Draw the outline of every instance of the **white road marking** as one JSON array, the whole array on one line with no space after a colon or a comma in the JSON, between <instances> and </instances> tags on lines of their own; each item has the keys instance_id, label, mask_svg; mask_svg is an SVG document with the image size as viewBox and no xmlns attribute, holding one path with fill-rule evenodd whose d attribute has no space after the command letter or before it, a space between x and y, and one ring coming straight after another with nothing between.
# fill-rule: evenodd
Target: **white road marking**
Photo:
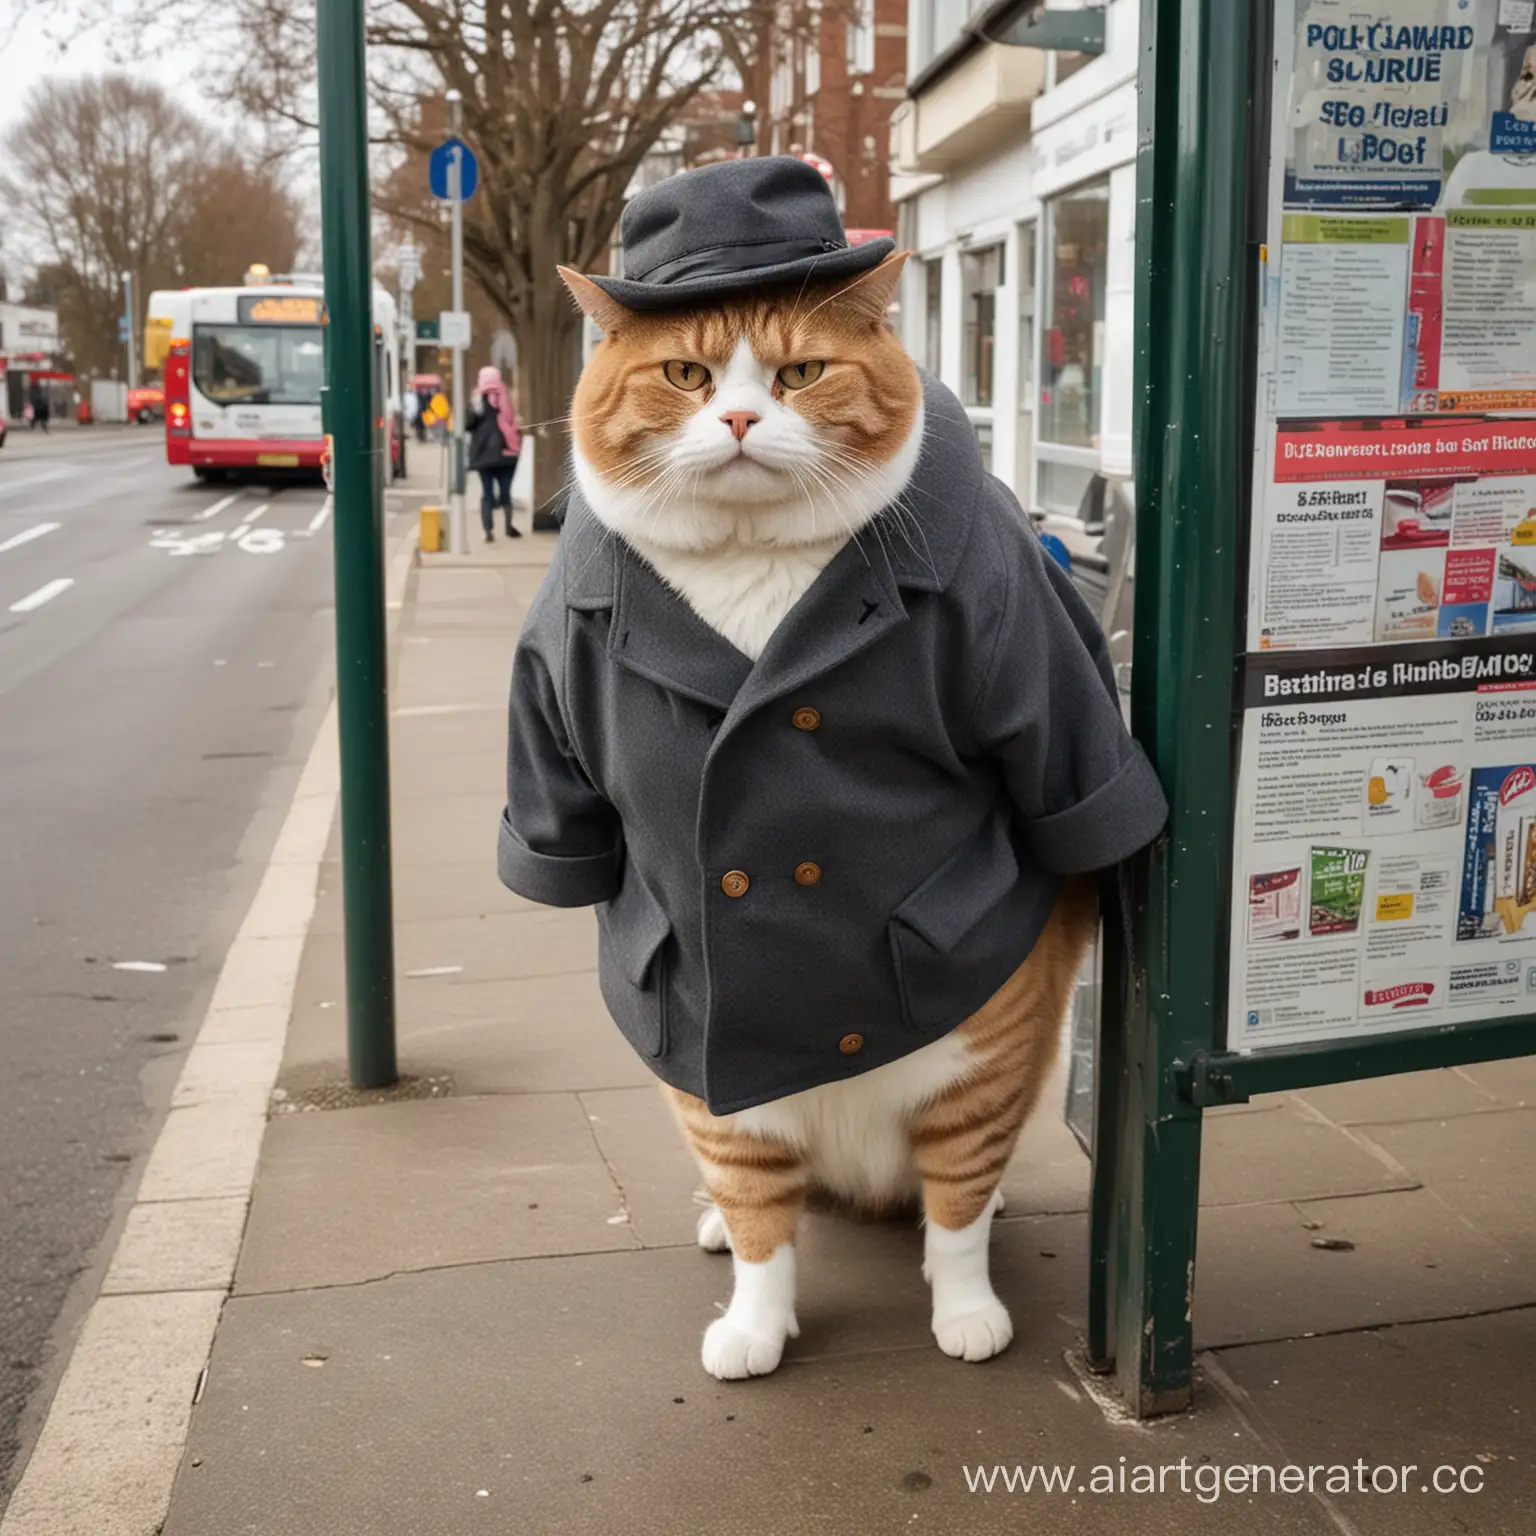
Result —
<instances>
[{"instance_id":1,"label":"white road marking","mask_svg":"<svg viewBox=\"0 0 1536 1536\"><path fill-rule=\"evenodd\" d=\"M309 533L318 533L324 526L332 511L332 498L328 495L320 509L308 525Z\"/></svg>"},{"instance_id":2,"label":"white road marking","mask_svg":"<svg viewBox=\"0 0 1536 1536\"><path fill-rule=\"evenodd\" d=\"M461 973L464 968L460 965L446 965L444 966L425 967L410 970L405 973L407 978L427 978Z\"/></svg>"},{"instance_id":3,"label":"white road marking","mask_svg":"<svg viewBox=\"0 0 1536 1536\"><path fill-rule=\"evenodd\" d=\"M63 525L56 522L43 522L23 531L0 543L0 554L24 545L57 529Z\"/></svg>"},{"instance_id":4,"label":"white road marking","mask_svg":"<svg viewBox=\"0 0 1536 1536\"><path fill-rule=\"evenodd\" d=\"M165 963L150 961L121 961L113 964L113 970L125 971L159 973L168 970Z\"/></svg>"},{"instance_id":5,"label":"white road marking","mask_svg":"<svg viewBox=\"0 0 1536 1536\"><path fill-rule=\"evenodd\" d=\"M9 611L13 613L27 613L39 608L74 585L74 578L59 578L46 584L29 595L10 605Z\"/></svg>"},{"instance_id":6,"label":"white road marking","mask_svg":"<svg viewBox=\"0 0 1536 1536\"><path fill-rule=\"evenodd\" d=\"M263 516L269 509L271 503L262 503L245 515L240 521L239 526L247 526L253 523Z\"/></svg>"},{"instance_id":7,"label":"white road marking","mask_svg":"<svg viewBox=\"0 0 1536 1536\"><path fill-rule=\"evenodd\" d=\"M195 520L201 521L209 519L227 508L239 499L239 492L225 497L199 513L195 514Z\"/></svg>"},{"instance_id":8,"label":"white road marking","mask_svg":"<svg viewBox=\"0 0 1536 1536\"><path fill-rule=\"evenodd\" d=\"M284 530L272 528L249 528L237 537L237 547L246 552L256 554L269 554L281 551L285 546Z\"/></svg>"},{"instance_id":9,"label":"white road marking","mask_svg":"<svg viewBox=\"0 0 1536 1536\"><path fill-rule=\"evenodd\" d=\"M227 536L221 529L199 535L187 536L171 533L150 539L150 547L168 550L172 558L215 553Z\"/></svg>"}]
</instances>

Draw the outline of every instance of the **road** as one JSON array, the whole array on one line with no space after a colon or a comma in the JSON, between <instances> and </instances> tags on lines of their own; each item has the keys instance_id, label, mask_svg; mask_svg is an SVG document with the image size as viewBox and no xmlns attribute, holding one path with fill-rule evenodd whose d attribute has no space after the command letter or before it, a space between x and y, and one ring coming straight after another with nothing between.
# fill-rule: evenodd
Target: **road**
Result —
<instances>
[{"instance_id":1,"label":"road","mask_svg":"<svg viewBox=\"0 0 1536 1536\"><path fill-rule=\"evenodd\" d=\"M225 952L251 896L319 719L331 679L331 563L327 497L320 485L203 485L165 464L159 429L60 429L48 437L14 429L0 456L0 1112L0 1508L10 1487L7 1474L60 1370L58 1344L98 1286L115 1209L138 1175Z\"/></svg>"}]
</instances>

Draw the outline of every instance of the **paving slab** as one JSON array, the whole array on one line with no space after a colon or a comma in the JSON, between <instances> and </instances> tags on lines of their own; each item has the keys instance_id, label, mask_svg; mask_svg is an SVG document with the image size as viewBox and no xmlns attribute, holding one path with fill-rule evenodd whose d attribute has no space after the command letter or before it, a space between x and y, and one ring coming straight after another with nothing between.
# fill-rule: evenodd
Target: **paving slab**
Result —
<instances>
[{"instance_id":1,"label":"paving slab","mask_svg":"<svg viewBox=\"0 0 1536 1536\"><path fill-rule=\"evenodd\" d=\"M439 606L448 606L459 612L478 605L494 605L502 599L504 589L500 576L494 569L469 567L446 568L424 561L418 569L414 600L417 610L426 610Z\"/></svg>"},{"instance_id":2,"label":"paving slab","mask_svg":"<svg viewBox=\"0 0 1536 1536\"><path fill-rule=\"evenodd\" d=\"M449 1008L440 1003L418 1016L405 1012L400 1033L402 1060L407 1070L426 1075L453 1074L458 1093L531 1093L644 1086L654 1093L655 1078L611 1022L598 994L595 974L583 974L444 989L454 994Z\"/></svg>"},{"instance_id":3,"label":"paving slab","mask_svg":"<svg viewBox=\"0 0 1536 1536\"><path fill-rule=\"evenodd\" d=\"M423 1075L452 1074L459 1094L539 1092L652 1085L655 1077L626 1043L608 1016L594 972L576 972L518 981L458 982L452 977L402 979L397 990L397 1027L402 1070ZM294 1092L343 1077L346 1053L343 979L338 951L331 950L327 964L306 965L300 976L279 1085Z\"/></svg>"},{"instance_id":4,"label":"paving slab","mask_svg":"<svg viewBox=\"0 0 1536 1536\"><path fill-rule=\"evenodd\" d=\"M1304 1105L1288 1099L1273 1112L1211 1118L1204 1128L1200 1197L1202 1206L1330 1197L1412 1187L1415 1180L1358 1137L1308 1111Z\"/></svg>"},{"instance_id":5,"label":"paving slab","mask_svg":"<svg viewBox=\"0 0 1536 1536\"><path fill-rule=\"evenodd\" d=\"M621 1200L575 1095L534 1095L428 1100L277 1116L270 1122L235 1286L242 1293L316 1286L354 1286L401 1271L552 1253L586 1252L636 1246L621 1218Z\"/></svg>"},{"instance_id":6,"label":"paving slab","mask_svg":"<svg viewBox=\"0 0 1536 1536\"><path fill-rule=\"evenodd\" d=\"M1536 1222L1531 1195L1532 1170L1536 1168L1536 1108L1519 1108L1434 1121L1370 1127L1370 1138L1432 1188L1448 1207L1499 1244L1526 1266L1536 1267Z\"/></svg>"},{"instance_id":7,"label":"paving slab","mask_svg":"<svg viewBox=\"0 0 1536 1536\"><path fill-rule=\"evenodd\" d=\"M694 1192L703 1185L698 1168L654 1078L643 1086L582 1092L580 1098L596 1140L622 1194L631 1225L639 1242L647 1247L693 1244L701 1206L694 1201Z\"/></svg>"},{"instance_id":8,"label":"paving slab","mask_svg":"<svg viewBox=\"0 0 1536 1536\"><path fill-rule=\"evenodd\" d=\"M533 909L538 905L507 890L497 877L494 858L483 856L457 863L416 865L398 872L394 884L394 909L397 922L440 920ZM342 876L339 860L329 860L321 868L315 917L310 934L336 933L342 930Z\"/></svg>"},{"instance_id":9,"label":"paving slab","mask_svg":"<svg viewBox=\"0 0 1536 1536\"><path fill-rule=\"evenodd\" d=\"M1418 1189L1308 1203L1215 1207L1201 1212L1194 1317L1197 1344L1203 1347L1376 1327L1395 1321L1441 1318L1536 1302L1536 1268L1518 1262L1508 1251L1458 1216L1431 1191ZM1315 1248L1315 1238L1353 1243L1349 1250Z\"/></svg>"},{"instance_id":10,"label":"paving slab","mask_svg":"<svg viewBox=\"0 0 1536 1536\"><path fill-rule=\"evenodd\" d=\"M435 691L451 680L466 689L465 697L497 699L505 707L517 634L523 615L502 607L505 600L497 606L508 616L508 637L502 644L456 634L441 636L415 635L414 643L402 647L398 685L393 699L396 705L424 702L416 693L416 686Z\"/></svg>"},{"instance_id":11,"label":"paving slab","mask_svg":"<svg viewBox=\"0 0 1536 1536\"><path fill-rule=\"evenodd\" d=\"M1259 1447L1240 1416L1214 1396L1205 1411L1146 1430L1108 1423L1063 1360L1076 1335L1052 1310L1060 1283L1048 1260L1024 1274L1035 1290L1013 1302L1024 1324L1011 1351L983 1367L947 1360L928 1338L918 1235L810 1223L800 1338L778 1375L749 1383L715 1383L698 1366L699 1331L728 1284L728 1263L692 1249L670 1249L493 1265L394 1278L366 1288L234 1300L227 1309L163 1536L312 1536L319 1521L335 1536L393 1533L631 1533L635 1536L901 1532L1170 1533L1328 1533L1322 1514L1294 1501L1199 1504L1191 1497L970 1494L964 1468L1021 1462L1117 1468L1120 1460L1253 1459ZM836 1235L838 1258L818 1240Z\"/></svg>"},{"instance_id":12,"label":"paving slab","mask_svg":"<svg viewBox=\"0 0 1536 1536\"><path fill-rule=\"evenodd\" d=\"M1524 1057L1502 1061L1471 1064L1459 1069L1465 1077L1490 1092L1503 1104L1510 1106L1536 1106L1536 1057Z\"/></svg>"},{"instance_id":13,"label":"paving slab","mask_svg":"<svg viewBox=\"0 0 1536 1536\"><path fill-rule=\"evenodd\" d=\"M1260 1345L1220 1352L1219 1364L1244 1393L1289 1460L1299 1465L1353 1463L1360 1457L1372 1466L1416 1467L1405 1492L1340 1494L1332 1501L1343 1522L1337 1529L1370 1536L1525 1536L1536 1530L1536 1465L1531 1363L1536 1357L1536 1311L1526 1310L1455 1321L1395 1327L1328 1338ZM1436 1493L1430 1485L1435 1468L1468 1469L1468 1484L1481 1492Z\"/></svg>"},{"instance_id":14,"label":"paving slab","mask_svg":"<svg viewBox=\"0 0 1536 1536\"><path fill-rule=\"evenodd\" d=\"M453 753L414 752L398 754L391 768L392 792L403 800L432 797L446 792L480 794L499 816L504 801L506 774L506 743L504 710L497 709L497 730ZM496 852L493 848L483 859L494 870Z\"/></svg>"},{"instance_id":15,"label":"paving slab","mask_svg":"<svg viewBox=\"0 0 1536 1536\"><path fill-rule=\"evenodd\" d=\"M500 754L504 766L507 741L507 723L503 699L501 709L458 710L432 713L397 713L391 716L390 727L392 764L406 765L412 757L433 757L444 760L468 753ZM437 782L445 791L473 787L444 778ZM425 702L397 697L392 700L397 709Z\"/></svg>"},{"instance_id":16,"label":"paving slab","mask_svg":"<svg viewBox=\"0 0 1536 1536\"><path fill-rule=\"evenodd\" d=\"M1313 1087L1299 1092L1295 1096L1338 1125L1364 1125L1466 1114L1500 1106L1500 1101L1494 1093L1457 1069L1443 1069Z\"/></svg>"},{"instance_id":17,"label":"paving slab","mask_svg":"<svg viewBox=\"0 0 1536 1536\"><path fill-rule=\"evenodd\" d=\"M597 926L589 912L573 914L537 907L522 908L447 919L396 920L395 957L398 990L403 993L425 988L533 978L597 969ZM335 929L313 935L304 962L326 975L340 977L343 973L342 933Z\"/></svg>"},{"instance_id":18,"label":"paving slab","mask_svg":"<svg viewBox=\"0 0 1536 1536\"><path fill-rule=\"evenodd\" d=\"M411 866L447 862L465 862L482 857L494 868L501 804L497 798L482 791L463 794L443 793L418 802L410 815L395 817L392 832L394 865L399 879L406 879Z\"/></svg>"}]
</instances>

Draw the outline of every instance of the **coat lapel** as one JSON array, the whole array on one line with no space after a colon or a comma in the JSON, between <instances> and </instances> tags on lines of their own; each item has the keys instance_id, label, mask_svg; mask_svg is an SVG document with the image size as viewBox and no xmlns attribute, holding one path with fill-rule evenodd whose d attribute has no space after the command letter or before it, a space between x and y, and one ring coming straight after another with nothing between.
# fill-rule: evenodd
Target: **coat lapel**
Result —
<instances>
[{"instance_id":1,"label":"coat lapel","mask_svg":"<svg viewBox=\"0 0 1536 1536\"><path fill-rule=\"evenodd\" d=\"M844 545L781 622L736 696L721 737L744 716L834 669L872 645L908 618L899 585L882 549L867 536Z\"/></svg>"},{"instance_id":2,"label":"coat lapel","mask_svg":"<svg viewBox=\"0 0 1536 1536\"><path fill-rule=\"evenodd\" d=\"M619 664L678 693L727 712L753 669L751 660L697 616L682 598L670 590L646 562L626 550L616 560L616 599L608 643L609 653Z\"/></svg>"}]
</instances>

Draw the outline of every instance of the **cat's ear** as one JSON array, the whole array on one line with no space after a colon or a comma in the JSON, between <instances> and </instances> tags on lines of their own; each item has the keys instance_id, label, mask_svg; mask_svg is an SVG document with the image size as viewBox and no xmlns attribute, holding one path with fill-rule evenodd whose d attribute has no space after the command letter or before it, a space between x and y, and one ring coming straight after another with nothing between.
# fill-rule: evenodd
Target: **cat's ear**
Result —
<instances>
[{"instance_id":1,"label":"cat's ear","mask_svg":"<svg viewBox=\"0 0 1536 1536\"><path fill-rule=\"evenodd\" d=\"M894 301L904 265L912 252L898 251L885 258L878 266L855 277L836 292L832 301L876 326L883 325L891 305Z\"/></svg>"},{"instance_id":2,"label":"cat's ear","mask_svg":"<svg viewBox=\"0 0 1536 1536\"><path fill-rule=\"evenodd\" d=\"M558 266L557 271L578 305L604 335L612 335L633 312L610 296L598 285L582 274L564 266Z\"/></svg>"}]
</instances>

